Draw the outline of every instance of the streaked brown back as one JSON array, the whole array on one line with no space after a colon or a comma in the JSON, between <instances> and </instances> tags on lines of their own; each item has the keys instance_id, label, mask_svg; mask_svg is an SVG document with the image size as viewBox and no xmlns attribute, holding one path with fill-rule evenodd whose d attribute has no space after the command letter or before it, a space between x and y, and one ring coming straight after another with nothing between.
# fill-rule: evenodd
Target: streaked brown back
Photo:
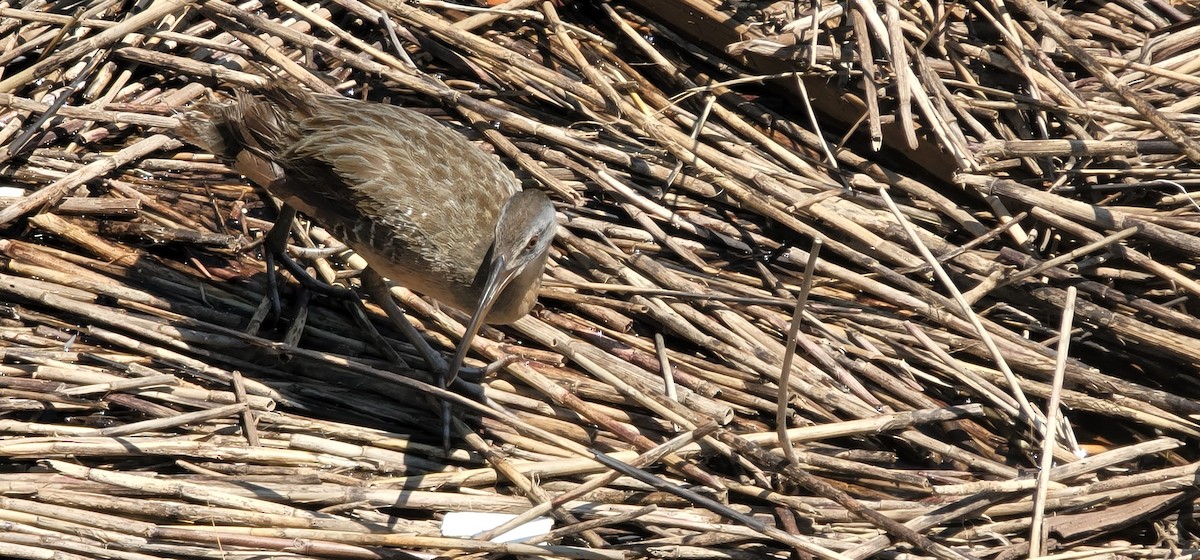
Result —
<instances>
[{"instance_id":1,"label":"streaked brown back","mask_svg":"<svg viewBox=\"0 0 1200 560\"><path fill-rule=\"evenodd\" d=\"M485 282L480 268L492 242L500 207L520 186L508 168L454 131L421 114L400 107L312 93L289 86L275 86L256 94L238 92L232 103L208 103L185 115L179 133L188 141L235 161L236 168L272 193L329 228L383 274L415 290L462 309L473 309Z\"/></svg>"}]
</instances>

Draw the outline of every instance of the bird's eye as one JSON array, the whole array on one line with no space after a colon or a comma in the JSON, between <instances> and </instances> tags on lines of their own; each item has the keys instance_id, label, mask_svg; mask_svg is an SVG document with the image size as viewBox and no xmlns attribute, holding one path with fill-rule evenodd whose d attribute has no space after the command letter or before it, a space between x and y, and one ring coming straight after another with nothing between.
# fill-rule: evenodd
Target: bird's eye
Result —
<instances>
[{"instance_id":1,"label":"bird's eye","mask_svg":"<svg viewBox=\"0 0 1200 560\"><path fill-rule=\"evenodd\" d=\"M529 238L526 248L528 250L534 249L537 245L539 237L535 235Z\"/></svg>"}]
</instances>

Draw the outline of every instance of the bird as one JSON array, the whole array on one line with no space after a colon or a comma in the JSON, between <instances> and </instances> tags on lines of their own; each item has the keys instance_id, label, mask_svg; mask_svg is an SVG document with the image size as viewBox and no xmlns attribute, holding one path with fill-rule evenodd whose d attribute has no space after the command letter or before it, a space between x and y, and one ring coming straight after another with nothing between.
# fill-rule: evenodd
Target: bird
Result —
<instances>
[{"instance_id":1,"label":"bird","mask_svg":"<svg viewBox=\"0 0 1200 560\"><path fill-rule=\"evenodd\" d=\"M419 112L399 106L307 91L301 87L278 81L258 91L235 90L232 100L203 102L183 114L177 133L192 144L233 162L234 169L329 230L364 259L378 273L414 291L470 314L466 330L449 365L441 372L439 386L450 387L461 368L473 338L484 323L508 325L527 315L535 305L557 224L554 206L546 195L535 189L524 189L511 170L456 131Z\"/></svg>"}]
</instances>

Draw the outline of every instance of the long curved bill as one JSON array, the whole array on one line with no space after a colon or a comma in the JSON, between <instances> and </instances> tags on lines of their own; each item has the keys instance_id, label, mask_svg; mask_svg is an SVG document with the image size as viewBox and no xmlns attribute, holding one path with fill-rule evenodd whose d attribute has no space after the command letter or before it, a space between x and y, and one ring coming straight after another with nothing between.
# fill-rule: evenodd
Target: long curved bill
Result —
<instances>
[{"instance_id":1,"label":"long curved bill","mask_svg":"<svg viewBox=\"0 0 1200 560\"><path fill-rule=\"evenodd\" d=\"M508 259L502 255L494 257L488 276L488 280L476 308L471 316L465 331L448 370L442 381L442 388L449 387L456 379L472 341L495 302L496 298L518 273L518 268L508 268Z\"/></svg>"}]
</instances>

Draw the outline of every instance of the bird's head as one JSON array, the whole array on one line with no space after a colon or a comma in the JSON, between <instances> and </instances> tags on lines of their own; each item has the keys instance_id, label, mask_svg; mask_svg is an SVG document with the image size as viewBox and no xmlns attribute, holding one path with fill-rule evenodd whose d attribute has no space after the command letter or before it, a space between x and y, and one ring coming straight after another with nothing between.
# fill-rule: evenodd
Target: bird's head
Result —
<instances>
[{"instance_id":1,"label":"bird's head","mask_svg":"<svg viewBox=\"0 0 1200 560\"><path fill-rule=\"evenodd\" d=\"M504 286L528 266L542 260L553 240L557 226L555 211L549 199L538 190L522 190L511 196L501 210L495 229L489 285L497 280L500 285L495 290L498 294Z\"/></svg>"},{"instance_id":2,"label":"bird's head","mask_svg":"<svg viewBox=\"0 0 1200 560\"><path fill-rule=\"evenodd\" d=\"M495 234L489 261L483 264L487 269L487 279L481 296L468 324L450 367L445 385L452 383L460 368L471 341L499 297L514 279L528 271L536 279L540 276L557 228L556 213L548 197L537 190L524 190L516 193L509 198L501 209L495 228ZM522 292L509 297L525 297ZM537 284L531 282L530 289Z\"/></svg>"}]
</instances>

